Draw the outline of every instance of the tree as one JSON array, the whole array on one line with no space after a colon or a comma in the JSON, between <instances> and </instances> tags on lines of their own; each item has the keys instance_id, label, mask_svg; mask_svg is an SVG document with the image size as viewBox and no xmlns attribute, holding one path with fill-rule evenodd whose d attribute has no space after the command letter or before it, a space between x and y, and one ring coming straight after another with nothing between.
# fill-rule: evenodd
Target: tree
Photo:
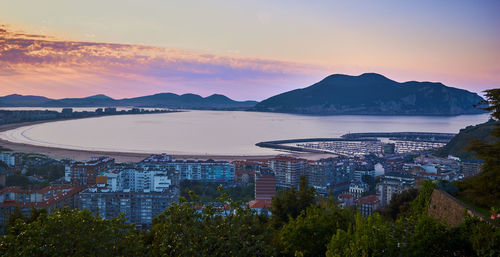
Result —
<instances>
[{"instance_id":1,"label":"tree","mask_svg":"<svg viewBox=\"0 0 500 257\"><path fill-rule=\"evenodd\" d=\"M172 204L164 213L155 218L151 231L149 235L153 256L269 256L274 255L274 248L271 244L272 236L272 230L267 224L267 218L255 214L255 212L240 202L233 202L222 195L217 202L203 205L199 202L188 202L182 199L177 203Z\"/></svg>"},{"instance_id":2,"label":"tree","mask_svg":"<svg viewBox=\"0 0 500 257\"><path fill-rule=\"evenodd\" d=\"M328 250L326 256L330 257L345 256L385 256L399 256L393 224L387 222L377 213L364 218L358 213L355 218L355 222L353 226L346 230L338 229L336 233L332 237L328 245Z\"/></svg>"},{"instance_id":3,"label":"tree","mask_svg":"<svg viewBox=\"0 0 500 257\"><path fill-rule=\"evenodd\" d=\"M414 200L410 203L411 212L411 216L416 217L418 217L422 215L426 215L430 204L432 193L436 187L431 181L424 181L421 186L421 188L418 194Z\"/></svg>"},{"instance_id":4,"label":"tree","mask_svg":"<svg viewBox=\"0 0 500 257\"><path fill-rule=\"evenodd\" d=\"M418 216L417 220L407 228L406 235L405 247L403 256L413 256L417 257L422 256L427 256L431 257L434 256L438 257L445 256L453 256L454 249L450 247L451 243L448 236L449 236L446 226L424 214Z\"/></svg>"},{"instance_id":5,"label":"tree","mask_svg":"<svg viewBox=\"0 0 500 257\"><path fill-rule=\"evenodd\" d=\"M365 175L362 175L362 181L369 185L369 190L370 192L374 192L376 184L376 179L372 176L367 174L363 174Z\"/></svg>"},{"instance_id":6,"label":"tree","mask_svg":"<svg viewBox=\"0 0 500 257\"><path fill-rule=\"evenodd\" d=\"M391 220L396 220L400 217L407 217L411 215L411 210L410 203L417 197L418 193L418 189L411 189L403 191L399 194L394 194L391 199L390 203L382 211L381 209L381 214L386 217L393 219Z\"/></svg>"},{"instance_id":7,"label":"tree","mask_svg":"<svg viewBox=\"0 0 500 257\"><path fill-rule=\"evenodd\" d=\"M500 206L500 178L500 125L497 124L496 128L492 130L492 135L498 139L490 144L478 140L474 140L469 147L471 151L475 152L478 158L483 160L482 172L475 176L466 179L462 182L457 184L460 189L459 195L461 195L476 205L487 208ZM484 109L492 112L491 115L493 119L500 120L500 89L486 90L486 97L488 99L484 102L490 105Z\"/></svg>"},{"instance_id":8,"label":"tree","mask_svg":"<svg viewBox=\"0 0 500 257\"><path fill-rule=\"evenodd\" d=\"M23 215L22 211L19 207L15 207L8 217L7 228L8 229L10 229L10 234L16 235L20 233L22 231L17 231L14 227L15 224L19 221L19 222L23 222L28 224L33 222L37 220L39 216L43 214L47 215L47 210L45 209L39 209L32 207L30 215L28 216Z\"/></svg>"},{"instance_id":9,"label":"tree","mask_svg":"<svg viewBox=\"0 0 500 257\"><path fill-rule=\"evenodd\" d=\"M272 218L272 222L277 229L289 221L290 218L296 218L301 212L305 210L310 206L315 203L315 193L314 188L308 186L306 176L300 176L299 190L298 191L293 187L289 189L286 189L279 193L272 201L271 212L273 213Z\"/></svg>"},{"instance_id":10,"label":"tree","mask_svg":"<svg viewBox=\"0 0 500 257\"><path fill-rule=\"evenodd\" d=\"M500 230L492 225L480 220L476 217L467 217L464 223L454 231L450 232L453 234L462 235L463 239L459 242L465 242L463 245L467 244L473 251L477 256L491 257L496 256L500 253Z\"/></svg>"},{"instance_id":11,"label":"tree","mask_svg":"<svg viewBox=\"0 0 500 257\"><path fill-rule=\"evenodd\" d=\"M283 254L291 256L299 254L302 256L324 256L326 251L326 247L332 236L338 229L347 230L353 221L351 212L347 210L343 210L336 206L332 205L325 207L316 205L312 205L307 210L302 212L296 219L292 219L286 224L283 227L279 233L279 244Z\"/></svg>"},{"instance_id":12,"label":"tree","mask_svg":"<svg viewBox=\"0 0 500 257\"><path fill-rule=\"evenodd\" d=\"M11 175L6 177L6 185L7 187L12 186L17 186L26 187L33 184L29 179L28 177L21 174L13 174Z\"/></svg>"},{"instance_id":13,"label":"tree","mask_svg":"<svg viewBox=\"0 0 500 257\"><path fill-rule=\"evenodd\" d=\"M134 228L132 224L125 223L125 219L122 217L109 220L105 220L93 215L87 211L71 210L66 207L51 214L40 213L37 219L31 223L27 223L18 219L13 227L11 227L6 235L0 238L0 256L136 256L145 254L142 247L143 243L138 233Z\"/></svg>"}]
</instances>

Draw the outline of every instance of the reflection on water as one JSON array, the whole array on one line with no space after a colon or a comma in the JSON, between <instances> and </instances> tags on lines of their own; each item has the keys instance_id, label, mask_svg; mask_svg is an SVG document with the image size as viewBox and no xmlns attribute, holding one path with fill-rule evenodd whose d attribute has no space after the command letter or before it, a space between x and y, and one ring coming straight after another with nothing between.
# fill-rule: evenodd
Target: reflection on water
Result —
<instances>
[{"instance_id":1,"label":"reflection on water","mask_svg":"<svg viewBox=\"0 0 500 257\"><path fill-rule=\"evenodd\" d=\"M312 116L285 114L231 111L191 111L175 113L138 115L125 115L55 122L20 128L2 133L0 137L12 141L47 146L54 146L72 149L99 150L110 151L155 153L232 155L250 155L277 154L273 150L256 147L254 143L272 140L317 137L338 137L349 132L399 132L406 131L429 132L445 132L458 133L459 129L487 121L488 114L447 117L427 116L374 116L356 115L334 116Z\"/></svg>"}]
</instances>

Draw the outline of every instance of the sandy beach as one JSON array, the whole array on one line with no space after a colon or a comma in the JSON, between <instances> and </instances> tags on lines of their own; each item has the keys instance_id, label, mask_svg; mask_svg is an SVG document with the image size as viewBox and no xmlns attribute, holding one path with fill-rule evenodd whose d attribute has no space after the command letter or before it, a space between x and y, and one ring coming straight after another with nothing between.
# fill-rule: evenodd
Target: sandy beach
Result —
<instances>
[{"instance_id":1,"label":"sandy beach","mask_svg":"<svg viewBox=\"0 0 500 257\"><path fill-rule=\"evenodd\" d=\"M0 139L0 146L16 151L28 153L36 153L45 155L57 159L62 159L66 158L80 161L89 159L96 156L108 156L114 158L118 162L139 162L153 153L143 152L145 153L126 152L99 151L77 150L54 147L41 146L12 142L6 140ZM203 160L209 159L229 161L262 158L269 158L276 155L257 155L253 156L221 155L179 155L171 154L178 159L190 159L195 158ZM22 127L52 122L63 121L61 120L55 120L51 121L40 121L0 125L0 132L16 129ZM284 153L282 154L290 155L313 160L330 157L334 155L325 154L303 153Z\"/></svg>"}]
</instances>

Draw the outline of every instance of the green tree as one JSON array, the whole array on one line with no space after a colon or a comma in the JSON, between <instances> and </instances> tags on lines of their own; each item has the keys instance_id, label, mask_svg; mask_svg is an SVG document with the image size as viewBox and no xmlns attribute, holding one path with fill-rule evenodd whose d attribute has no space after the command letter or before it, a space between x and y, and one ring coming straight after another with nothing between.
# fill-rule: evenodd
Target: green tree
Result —
<instances>
[{"instance_id":1,"label":"green tree","mask_svg":"<svg viewBox=\"0 0 500 257\"><path fill-rule=\"evenodd\" d=\"M107 220L102 219L86 211L71 210L66 207L51 214L40 213L37 219L31 223L27 223L19 219L16 220L15 225L11 227L6 235L0 238L0 256L132 256L143 255L142 241L138 233L134 228L132 224L127 224L123 217Z\"/></svg>"},{"instance_id":2,"label":"green tree","mask_svg":"<svg viewBox=\"0 0 500 257\"><path fill-rule=\"evenodd\" d=\"M409 217L411 214L411 210L410 203L417 197L418 193L418 189L410 189L406 190L399 194L394 194L391 199L390 203L384 209L380 211L383 216L390 218L395 221L400 217Z\"/></svg>"},{"instance_id":3,"label":"green tree","mask_svg":"<svg viewBox=\"0 0 500 257\"><path fill-rule=\"evenodd\" d=\"M414 200L410 203L411 213L413 217L418 217L422 215L426 215L430 204L432 193L436 187L431 181L424 181L422 184L418 194Z\"/></svg>"},{"instance_id":4,"label":"green tree","mask_svg":"<svg viewBox=\"0 0 500 257\"><path fill-rule=\"evenodd\" d=\"M316 205L312 205L307 210L302 212L296 219L292 219L286 224L283 227L279 233L279 243L282 253L289 256L300 254L302 256L323 256L326 251L326 247L332 236L338 229L347 230L353 221L351 212L347 210L343 210L336 206L332 205L325 207Z\"/></svg>"},{"instance_id":5,"label":"green tree","mask_svg":"<svg viewBox=\"0 0 500 257\"><path fill-rule=\"evenodd\" d=\"M399 252L397 246L397 241L395 237L395 230L393 224L386 221L377 213L368 217L364 218L358 213L355 218L355 222L353 226L346 230L338 229L336 233L332 237L327 247L327 251L326 256L333 257L342 256L361 256L365 257L372 256L399 256Z\"/></svg>"},{"instance_id":6,"label":"green tree","mask_svg":"<svg viewBox=\"0 0 500 257\"><path fill-rule=\"evenodd\" d=\"M12 186L17 186L26 187L33 184L29 179L27 176L20 174L13 174L11 175L6 177L6 185L7 187Z\"/></svg>"},{"instance_id":7,"label":"green tree","mask_svg":"<svg viewBox=\"0 0 500 257\"><path fill-rule=\"evenodd\" d=\"M453 256L453 250L450 246L450 240L448 240L448 232L446 226L424 214L419 216L413 225L408 229L405 243L407 246L404 251L404 256L430 256L428 257L434 256L438 257L445 256Z\"/></svg>"},{"instance_id":8,"label":"green tree","mask_svg":"<svg viewBox=\"0 0 500 257\"><path fill-rule=\"evenodd\" d=\"M216 183L203 182L193 181L186 181L188 180L180 182L180 188L181 196L182 196L190 201L190 196L189 192L192 191L199 197L201 201L206 202L211 202L215 201L219 197L221 193L217 189L219 185ZM247 202L254 198L254 184L250 184L245 186L239 186L232 188L225 188L224 191L229 197L235 201L243 201Z\"/></svg>"},{"instance_id":9,"label":"green tree","mask_svg":"<svg viewBox=\"0 0 500 257\"><path fill-rule=\"evenodd\" d=\"M310 206L315 203L315 193L314 188L308 186L306 176L300 176L299 190L298 191L293 187L289 189L286 189L278 193L278 194L272 201L271 211L273 215L272 216L272 222L275 227L278 228L287 223L290 218L296 218L301 212L305 210Z\"/></svg>"},{"instance_id":10,"label":"green tree","mask_svg":"<svg viewBox=\"0 0 500 257\"><path fill-rule=\"evenodd\" d=\"M482 172L475 176L464 180L463 182L457 184L461 190L459 194L466 198L471 202L482 207L490 208L491 207L500 207L500 177L500 126L498 123L492 133L492 135L498 139L494 142L489 144L479 140L473 141L469 147L469 149L476 153L477 157L483 160ZM485 101L489 106L483 109L485 109L492 112L491 115L493 119L498 120L500 119L500 89L486 90L486 96L487 100Z\"/></svg>"},{"instance_id":11,"label":"green tree","mask_svg":"<svg viewBox=\"0 0 500 257\"><path fill-rule=\"evenodd\" d=\"M480 220L476 217L467 217L464 223L458 228L450 233L460 235L464 238L459 242L467 242L462 245L467 245L472 249L476 256L492 257L497 256L500 252L500 230L492 225Z\"/></svg>"},{"instance_id":12,"label":"green tree","mask_svg":"<svg viewBox=\"0 0 500 257\"><path fill-rule=\"evenodd\" d=\"M175 203L163 213L155 218L151 231L149 235L153 256L270 256L274 254L274 248L271 244L272 236L272 230L267 224L267 218L255 214L253 210L239 203L234 203L223 195L217 203L205 204L202 209L200 203L188 202L181 198L179 203Z\"/></svg>"}]
</instances>

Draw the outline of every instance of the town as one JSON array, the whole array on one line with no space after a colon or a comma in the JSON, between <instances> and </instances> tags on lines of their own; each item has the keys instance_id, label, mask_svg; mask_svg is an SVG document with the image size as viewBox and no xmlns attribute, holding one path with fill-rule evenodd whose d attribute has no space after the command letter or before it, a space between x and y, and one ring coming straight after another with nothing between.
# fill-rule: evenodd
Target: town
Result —
<instances>
[{"instance_id":1,"label":"town","mask_svg":"<svg viewBox=\"0 0 500 257\"><path fill-rule=\"evenodd\" d=\"M72 108L62 108L60 112L53 110L0 110L0 125L21 123L25 122L52 121L59 120L83 118L98 117L113 115L136 114L164 113L171 112L175 112L174 110L143 108L132 108L120 110L114 107L108 107L106 108L96 108L95 111L89 111L85 110L81 111L76 111Z\"/></svg>"},{"instance_id":2,"label":"town","mask_svg":"<svg viewBox=\"0 0 500 257\"><path fill-rule=\"evenodd\" d=\"M124 214L128 222L135 224L139 228L148 229L152 223L153 218L165 210L190 188L185 188L196 183L206 186L222 186L227 189L243 188L250 189L241 199L258 213L265 213L272 215L270 211L271 201L279 191L288 188L298 188L301 175L307 179L309 186L314 187L318 197L334 197L342 208L358 209L365 217L388 205L394 195L418 186L425 180L440 180L449 181L460 180L479 173L481 164L477 162L464 161L452 156L444 158L434 156L429 152L417 151L400 153L339 156L317 160L309 160L289 155L279 155L271 158L224 161L189 159L178 159L166 154L155 154L137 163L118 163L111 157L96 157L86 161L57 160L41 155L5 151L0 154L0 222L4 231L10 214L19 209L24 215L29 215L32 209L46 209L49 213L63 207L85 209L105 219L110 219Z\"/></svg>"}]
</instances>

